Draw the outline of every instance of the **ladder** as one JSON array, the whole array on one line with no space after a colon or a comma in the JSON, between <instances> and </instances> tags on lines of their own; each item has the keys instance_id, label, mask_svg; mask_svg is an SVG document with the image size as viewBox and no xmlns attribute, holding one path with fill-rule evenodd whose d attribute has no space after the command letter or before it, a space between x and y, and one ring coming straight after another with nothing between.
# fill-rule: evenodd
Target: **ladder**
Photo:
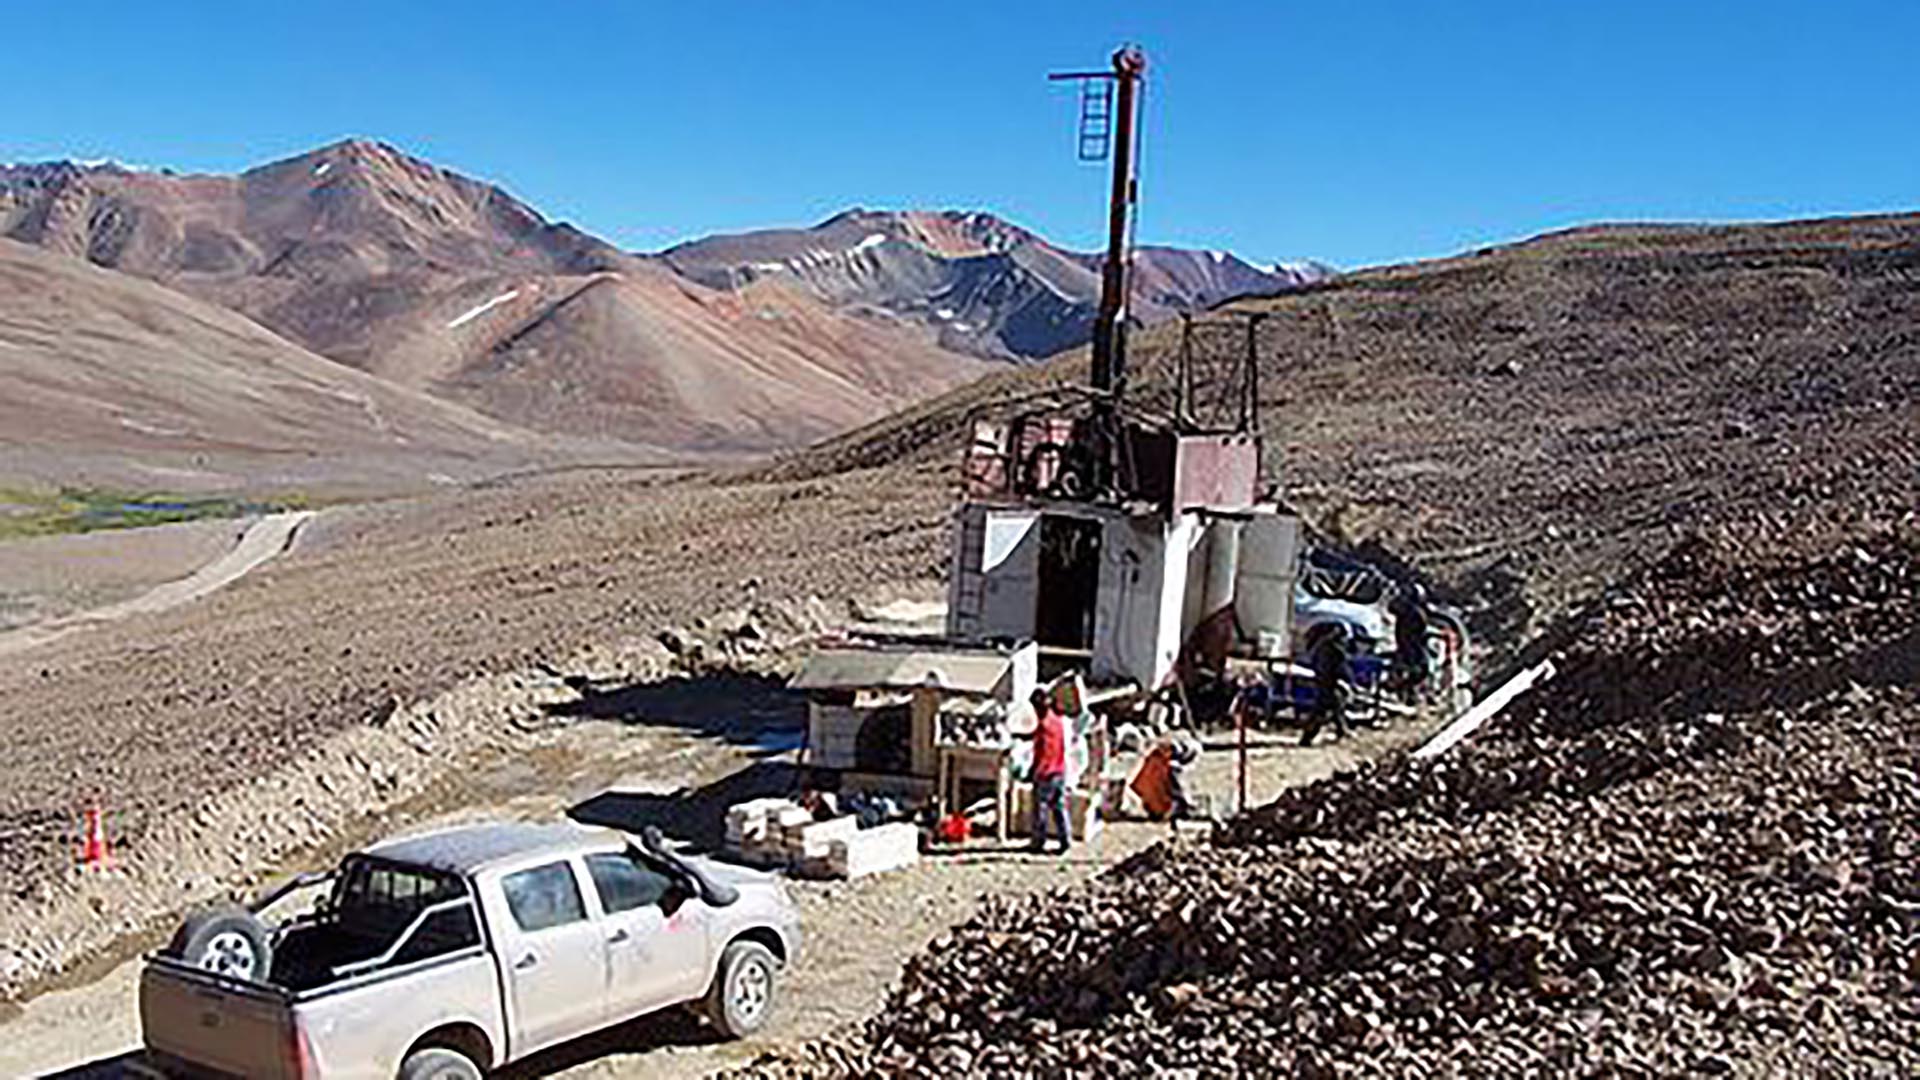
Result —
<instances>
[{"instance_id":1,"label":"ladder","mask_svg":"<svg viewBox=\"0 0 1920 1080\"><path fill-rule=\"evenodd\" d=\"M1078 138L1078 160L1085 162L1098 162L1108 159L1111 146L1113 117L1114 81L1109 78L1087 78L1080 81L1080 120Z\"/></svg>"},{"instance_id":2,"label":"ladder","mask_svg":"<svg viewBox=\"0 0 1920 1080\"><path fill-rule=\"evenodd\" d=\"M962 639L969 638L979 633L986 600L987 576L982 565L986 535L986 514L964 505L959 509L960 523L958 543L951 568L949 607L952 627Z\"/></svg>"}]
</instances>

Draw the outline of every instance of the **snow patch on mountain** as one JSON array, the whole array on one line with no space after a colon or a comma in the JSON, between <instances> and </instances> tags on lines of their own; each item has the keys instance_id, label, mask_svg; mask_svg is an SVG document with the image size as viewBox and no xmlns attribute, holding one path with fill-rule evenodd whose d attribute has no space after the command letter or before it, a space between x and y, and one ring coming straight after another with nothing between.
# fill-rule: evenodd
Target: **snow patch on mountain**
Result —
<instances>
[{"instance_id":1,"label":"snow patch on mountain","mask_svg":"<svg viewBox=\"0 0 1920 1080\"><path fill-rule=\"evenodd\" d=\"M519 295L519 289L514 289L481 304L461 314L446 324L446 329L456 329L490 310L514 299Z\"/></svg>"}]
</instances>

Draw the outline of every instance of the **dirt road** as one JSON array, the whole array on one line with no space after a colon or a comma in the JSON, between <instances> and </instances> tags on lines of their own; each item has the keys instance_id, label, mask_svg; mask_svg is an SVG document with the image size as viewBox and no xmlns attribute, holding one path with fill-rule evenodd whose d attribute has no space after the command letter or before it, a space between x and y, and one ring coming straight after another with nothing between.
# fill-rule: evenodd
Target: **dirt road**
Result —
<instances>
[{"instance_id":1,"label":"dirt road","mask_svg":"<svg viewBox=\"0 0 1920 1080\"><path fill-rule=\"evenodd\" d=\"M185 577L230 550L251 521L204 519L133 528L102 529L90 532L16 538L0 541L0 632L102 607L143 593L159 584Z\"/></svg>"},{"instance_id":2,"label":"dirt road","mask_svg":"<svg viewBox=\"0 0 1920 1080\"><path fill-rule=\"evenodd\" d=\"M161 613L207 595L234 582L268 560L290 549L302 525L314 516L313 511L292 511L265 516L248 526L232 549L181 579L161 584L138 596L113 604L0 633L0 657L27 650L82 630L137 615Z\"/></svg>"}]
</instances>

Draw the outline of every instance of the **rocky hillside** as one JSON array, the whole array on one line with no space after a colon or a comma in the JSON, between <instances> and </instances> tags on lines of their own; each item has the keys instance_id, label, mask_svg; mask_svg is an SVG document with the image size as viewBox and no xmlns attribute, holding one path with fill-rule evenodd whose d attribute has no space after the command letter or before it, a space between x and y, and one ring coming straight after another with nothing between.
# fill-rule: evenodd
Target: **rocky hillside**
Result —
<instances>
[{"instance_id":1,"label":"rocky hillside","mask_svg":"<svg viewBox=\"0 0 1920 1080\"><path fill-rule=\"evenodd\" d=\"M676 271L713 288L734 288L764 280L791 282L839 309L899 317L929 330L943 347L981 357L1022 360L1046 357L1088 341L1099 298L1103 255L1069 252L1018 226L985 212L886 212L855 209L808 228L776 229L707 238L670 248L662 256ZM1202 309L1232 297L1280 293L1326 276L1318 267L1261 270L1230 254L1148 246L1135 252L1134 316L1144 322L1160 321L1180 310Z\"/></svg>"}]
</instances>

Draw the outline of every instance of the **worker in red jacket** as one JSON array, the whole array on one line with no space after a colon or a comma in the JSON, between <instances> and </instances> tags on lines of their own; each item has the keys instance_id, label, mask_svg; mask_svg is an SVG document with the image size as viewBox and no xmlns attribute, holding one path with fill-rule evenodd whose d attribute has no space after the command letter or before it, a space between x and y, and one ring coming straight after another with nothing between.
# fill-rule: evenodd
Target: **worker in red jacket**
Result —
<instances>
[{"instance_id":1,"label":"worker in red jacket","mask_svg":"<svg viewBox=\"0 0 1920 1080\"><path fill-rule=\"evenodd\" d=\"M1055 706L1050 691L1037 687L1029 698L1037 718L1033 732L1021 736L1034 741L1033 764L1034 805L1031 826L1031 849L1037 853L1044 851L1050 831L1058 835L1062 855L1070 848L1071 840L1066 805L1066 726L1064 718Z\"/></svg>"}]
</instances>

